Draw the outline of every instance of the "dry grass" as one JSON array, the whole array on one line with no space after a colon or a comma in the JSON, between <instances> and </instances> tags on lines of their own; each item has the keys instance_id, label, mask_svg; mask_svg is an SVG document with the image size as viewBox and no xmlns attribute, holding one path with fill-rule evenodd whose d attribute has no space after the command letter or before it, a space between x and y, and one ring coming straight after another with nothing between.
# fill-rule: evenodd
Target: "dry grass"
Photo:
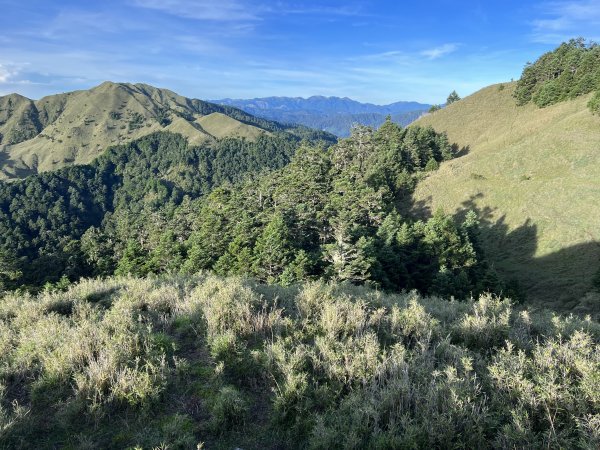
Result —
<instances>
[{"instance_id":1,"label":"dry grass","mask_svg":"<svg viewBox=\"0 0 600 450\"><path fill-rule=\"evenodd\" d=\"M189 449L204 441L206 448L228 449L329 448L596 448L600 442L598 381L600 377L600 324L591 320L516 309L510 301L488 295L462 302L422 297L415 292L392 295L353 285L316 282L290 287L268 286L249 279L197 275L192 277L85 279L65 291L46 291L35 297L11 292L0 299L0 448L160 448Z\"/></svg>"},{"instance_id":2,"label":"dry grass","mask_svg":"<svg viewBox=\"0 0 600 450\"><path fill-rule=\"evenodd\" d=\"M570 308L586 306L578 301L590 288L592 274L599 268L600 211L596 206L600 193L600 117L592 115L586 106L589 96L539 109L532 104L517 108L512 97L515 85L510 83L503 86L493 85L418 121L419 125L431 125L438 131L447 131L450 141L469 149L466 155L442 164L440 170L432 174L418 186L414 198L417 210L434 210L440 207L449 213L469 208L477 209L486 221L485 246L500 272L520 281L532 300ZM588 297L587 302L592 303L595 299Z\"/></svg>"},{"instance_id":3,"label":"dry grass","mask_svg":"<svg viewBox=\"0 0 600 450\"><path fill-rule=\"evenodd\" d=\"M171 91L140 84L116 83L106 82L92 89L49 96L34 102L19 96L0 97L0 123L8 111L7 101L12 98L14 112L9 120L0 125L0 133L6 136L10 135L10 130L18 126L22 116L33 103L41 110L50 111L50 118L43 130L32 138L14 145L0 145L0 179L19 178L40 171L54 170L67 165L89 163L109 146L128 142L157 131L166 129L184 135L193 144L198 144L210 139L234 136L255 140L264 131L259 128L245 124L222 114L211 114L205 117L197 114L189 107L187 99ZM170 110L167 114L171 123L164 127L158 121L156 115L161 108Z\"/></svg>"},{"instance_id":4,"label":"dry grass","mask_svg":"<svg viewBox=\"0 0 600 450\"><path fill-rule=\"evenodd\" d=\"M206 132L213 136L218 138L229 137L242 137L253 141L266 131L257 127L245 124L223 114L216 112L202 117L196 120L196 121Z\"/></svg>"}]
</instances>

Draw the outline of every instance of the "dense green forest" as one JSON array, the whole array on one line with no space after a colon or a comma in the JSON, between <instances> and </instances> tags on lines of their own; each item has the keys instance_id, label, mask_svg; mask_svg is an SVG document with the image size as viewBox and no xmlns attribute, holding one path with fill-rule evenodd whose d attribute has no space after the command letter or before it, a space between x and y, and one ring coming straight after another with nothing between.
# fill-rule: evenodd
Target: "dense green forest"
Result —
<instances>
[{"instance_id":1,"label":"dense green forest","mask_svg":"<svg viewBox=\"0 0 600 450\"><path fill-rule=\"evenodd\" d=\"M507 290L487 263L478 244L477 218L470 214L460 222L440 212L424 223L401 216L397 207L403 198L409 195L418 179L454 155L446 136L418 126L403 129L388 120L378 131L365 127L355 127L352 136L329 148L306 141L298 148L299 141L265 136L254 142L230 138L202 147L190 147L180 135L157 133L126 145L113 147L89 166L76 166L0 185L0 232L5 270L2 281L6 287L41 286L48 282L73 281L83 276L136 275L170 272L193 274L201 270L211 270L223 275L248 275L269 283L288 284L318 278L377 286L389 290L418 289L422 291L463 297L489 290Z\"/></svg>"},{"instance_id":2,"label":"dense green forest","mask_svg":"<svg viewBox=\"0 0 600 450\"><path fill-rule=\"evenodd\" d=\"M587 44L583 38L578 38L562 44L556 49L543 55L534 63L526 66L515 90L515 97L518 104L522 105L532 101L538 106L542 107L596 91L588 106L595 113L600 113L600 46L594 42Z\"/></svg>"},{"instance_id":3,"label":"dense green forest","mask_svg":"<svg viewBox=\"0 0 600 450\"><path fill-rule=\"evenodd\" d=\"M128 214L132 216L159 211L166 213L181 203L184 196L196 198L206 194L215 186L240 180L245 173L278 168L287 164L300 142L300 138L292 138L288 135L263 136L252 142L242 139L228 138L200 147L190 147L182 136L169 133L157 133L128 144L112 147L90 165L80 165L32 176L14 183L0 183L0 238L3 265L7 268L2 275L5 286L12 287L27 285L34 286L57 280L64 276L73 279L94 273L105 262L94 260L93 254L84 259L80 240L89 227L101 227L103 223L113 223L112 216Z\"/></svg>"}]
</instances>

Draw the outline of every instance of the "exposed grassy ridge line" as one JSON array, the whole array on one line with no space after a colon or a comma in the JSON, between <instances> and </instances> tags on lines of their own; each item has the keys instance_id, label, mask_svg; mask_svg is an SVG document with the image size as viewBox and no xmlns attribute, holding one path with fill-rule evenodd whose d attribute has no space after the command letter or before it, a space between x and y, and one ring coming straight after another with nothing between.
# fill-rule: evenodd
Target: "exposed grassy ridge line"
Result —
<instances>
[{"instance_id":1,"label":"exposed grassy ridge line","mask_svg":"<svg viewBox=\"0 0 600 450\"><path fill-rule=\"evenodd\" d=\"M447 131L449 140L465 148L464 156L442 164L440 170L432 174L417 187L414 197L416 210L421 212L441 207L449 213L469 208L475 208L485 220L484 225L488 229L484 241L487 252L502 272L521 281L532 299L560 307L586 306L578 301L590 288L591 279L598 266L600 255L600 211L595 206L600 195L600 118L592 115L587 106L591 94L540 109L532 104L517 107L513 96L515 83L493 85L418 121L420 125L432 125L438 132ZM590 304L599 300L592 296L583 301Z\"/></svg>"},{"instance_id":2,"label":"exposed grassy ridge line","mask_svg":"<svg viewBox=\"0 0 600 450\"><path fill-rule=\"evenodd\" d=\"M196 119L196 121L202 128L204 130L211 135L218 138L231 137L244 137L254 141L261 133L265 133L265 130L245 124L229 117L224 114L217 112Z\"/></svg>"},{"instance_id":3,"label":"exposed grassy ridge line","mask_svg":"<svg viewBox=\"0 0 600 450\"><path fill-rule=\"evenodd\" d=\"M310 137L310 131L254 117L240 110L184 97L171 91L142 84L117 83L106 82L94 88L49 96L35 101L16 95L0 97L0 179L14 179L75 164L88 164L109 146L129 142L158 131L170 131L184 135L192 145L199 145L218 138L235 137L256 141L260 136L274 132L288 132L303 137ZM312 131L313 137L333 140L334 136Z\"/></svg>"},{"instance_id":4,"label":"exposed grassy ridge line","mask_svg":"<svg viewBox=\"0 0 600 450\"><path fill-rule=\"evenodd\" d=\"M316 282L285 288L264 285L248 279L199 276L155 279L111 278L103 281L85 280L63 292L45 292L36 297L13 293L0 298L0 448L195 448L201 441L208 448L274 449L279 448L597 448L600 443L598 380L600 376L600 326L594 321L514 309L509 301L483 295L478 301L457 302L414 294L388 295L367 288Z\"/></svg>"}]
</instances>

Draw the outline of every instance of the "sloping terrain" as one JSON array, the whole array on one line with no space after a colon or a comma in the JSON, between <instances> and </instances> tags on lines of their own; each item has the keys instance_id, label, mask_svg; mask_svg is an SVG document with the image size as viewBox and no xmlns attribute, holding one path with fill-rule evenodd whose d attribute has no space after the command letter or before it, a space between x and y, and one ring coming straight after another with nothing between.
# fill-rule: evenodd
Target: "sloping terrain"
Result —
<instances>
[{"instance_id":1,"label":"sloping terrain","mask_svg":"<svg viewBox=\"0 0 600 450\"><path fill-rule=\"evenodd\" d=\"M233 136L253 140L266 132L295 130L266 120L257 118L231 107L221 106L183 97L171 91L142 84L135 84L106 82L92 89L49 96L36 101L14 94L0 98L0 179L13 179L74 164L84 164L90 162L110 145L125 143L157 131L165 130L183 134L193 145L217 138Z\"/></svg>"},{"instance_id":2,"label":"sloping terrain","mask_svg":"<svg viewBox=\"0 0 600 450\"><path fill-rule=\"evenodd\" d=\"M446 131L450 141L458 145L463 156L442 164L440 169L419 184L414 195L413 211L425 215L440 207L449 213L475 209L483 220L483 239L486 250L500 272L519 281L531 299L557 307L597 309L599 301L596 294L590 294L592 277L600 265L600 210L596 207L600 192L600 117L592 115L586 107L590 94L541 109L532 104L517 107L513 95L515 83L490 86L444 109L422 118L416 123L433 126L438 131Z\"/></svg>"},{"instance_id":3,"label":"sloping terrain","mask_svg":"<svg viewBox=\"0 0 600 450\"><path fill-rule=\"evenodd\" d=\"M556 317L549 313L514 309L509 302L484 295L477 300L456 302L409 293L394 295L347 284L312 282L290 287L270 286L245 278L198 275L139 279L130 277L83 280L64 292L48 290L34 297L17 293L0 296L0 414L0 449L101 448L240 449L302 449L475 448L480 449L543 448L598 449L597 417L600 339L600 324L575 318Z\"/></svg>"},{"instance_id":4,"label":"sloping terrain","mask_svg":"<svg viewBox=\"0 0 600 450\"><path fill-rule=\"evenodd\" d=\"M219 112L215 112L199 118L194 122L200 125L204 131L217 138L230 137L243 137L252 140L256 139L260 134L265 132L265 131L257 127L247 125L228 116Z\"/></svg>"}]
</instances>

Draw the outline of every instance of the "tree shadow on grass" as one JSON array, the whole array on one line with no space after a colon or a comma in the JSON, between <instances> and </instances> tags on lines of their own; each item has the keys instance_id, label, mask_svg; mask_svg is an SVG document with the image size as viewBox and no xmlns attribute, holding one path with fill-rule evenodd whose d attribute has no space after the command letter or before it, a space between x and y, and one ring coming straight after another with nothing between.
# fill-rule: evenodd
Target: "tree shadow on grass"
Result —
<instances>
[{"instance_id":1,"label":"tree shadow on grass","mask_svg":"<svg viewBox=\"0 0 600 450\"><path fill-rule=\"evenodd\" d=\"M470 146L463 146L460 150L457 144L453 144L452 147L454 155L454 158L459 158L465 156L470 153Z\"/></svg>"},{"instance_id":2,"label":"tree shadow on grass","mask_svg":"<svg viewBox=\"0 0 600 450\"><path fill-rule=\"evenodd\" d=\"M516 281L524 293L526 302L535 306L548 307L563 312L574 312L580 314L591 314L597 317L600 315L600 296L593 287L593 279L600 266L600 244L593 241L572 246L544 255L538 256L539 233L538 226L529 218L515 228L506 223L506 215L499 215L497 210L488 206L481 207L477 204L484 196L480 193L465 200L454 213L455 220L462 221L468 211L475 211L480 221L480 238L486 257L505 281ZM413 202L411 213L420 218L431 217L431 210L427 205L429 198L424 201Z\"/></svg>"}]
</instances>

